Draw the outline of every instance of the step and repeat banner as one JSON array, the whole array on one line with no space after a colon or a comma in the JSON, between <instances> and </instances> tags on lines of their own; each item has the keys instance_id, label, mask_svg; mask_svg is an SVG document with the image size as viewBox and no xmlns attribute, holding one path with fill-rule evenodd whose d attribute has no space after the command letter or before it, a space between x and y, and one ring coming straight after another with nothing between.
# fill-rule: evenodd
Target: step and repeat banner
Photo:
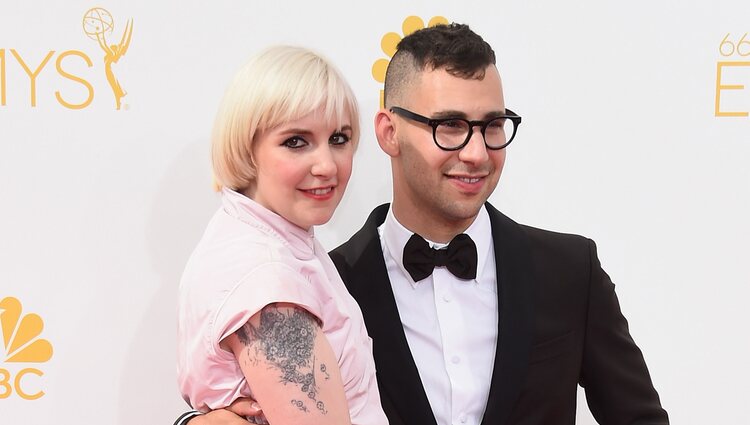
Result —
<instances>
[{"instance_id":1,"label":"step and repeat banner","mask_svg":"<svg viewBox=\"0 0 750 425\"><path fill-rule=\"evenodd\" d=\"M0 424L169 424L187 407L178 394L175 377L176 292L182 268L219 201L211 186L208 143L215 112L230 77L254 53L273 43L312 47L335 62L353 86L361 105L363 134L348 192L332 221L316 231L323 244L331 249L348 238L362 223L371 209L391 197L389 162L374 140L372 118L380 103L384 71L399 39L414 30L437 22L467 23L495 47L508 105L524 119L509 152L504 174L491 202L520 223L593 237L604 266L615 282L635 340L643 350L657 388L674 424L749 424L750 341L748 337L750 277L750 4L739 1L700 2L500 1L365 2L149 1L32 1L0 3L0 413ZM578 424L593 424L581 392Z\"/></svg>"}]
</instances>

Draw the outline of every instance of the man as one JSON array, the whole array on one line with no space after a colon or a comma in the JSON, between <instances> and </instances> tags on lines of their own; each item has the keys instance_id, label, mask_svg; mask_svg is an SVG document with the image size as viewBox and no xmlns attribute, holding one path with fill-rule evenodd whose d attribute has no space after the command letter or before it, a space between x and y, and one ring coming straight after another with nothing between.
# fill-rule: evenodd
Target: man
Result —
<instances>
[{"instance_id":1,"label":"man","mask_svg":"<svg viewBox=\"0 0 750 425\"><path fill-rule=\"evenodd\" d=\"M506 157L505 146L512 141L521 119L504 105L502 85L491 47L465 25L453 24L423 29L403 38L389 66L385 84L385 108L376 114L375 129L380 148L391 157L393 180L393 203L375 208L362 229L330 254L349 290L361 307L373 345L382 403L391 424L571 424L575 423L577 384L584 386L590 410L600 424L668 424L668 419L651 382L642 354L631 338L609 277L600 267L594 242L579 236L554 233L517 224L486 202L497 185ZM191 420L191 425L233 423L224 410Z\"/></svg>"}]
</instances>

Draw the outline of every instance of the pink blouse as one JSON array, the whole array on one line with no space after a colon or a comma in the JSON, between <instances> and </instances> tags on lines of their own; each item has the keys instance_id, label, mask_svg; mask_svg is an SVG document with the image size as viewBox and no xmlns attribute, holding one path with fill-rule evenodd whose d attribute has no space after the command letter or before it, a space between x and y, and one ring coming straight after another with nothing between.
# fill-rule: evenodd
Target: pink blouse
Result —
<instances>
[{"instance_id":1,"label":"pink blouse","mask_svg":"<svg viewBox=\"0 0 750 425\"><path fill-rule=\"evenodd\" d=\"M222 193L222 206L212 218L200 242L189 259L180 283L178 337L178 384L184 398L196 409L203 411L225 407L239 397L253 396L233 354L220 348L219 343L241 327L267 304L282 302L299 305L320 319L323 331L337 357L351 418L353 424L388 424L380 404L371 345L359 306L347 291L327 253L315 238L312 230L305 231L239 193L226 189Z\"/></svg>"}]
</instances>

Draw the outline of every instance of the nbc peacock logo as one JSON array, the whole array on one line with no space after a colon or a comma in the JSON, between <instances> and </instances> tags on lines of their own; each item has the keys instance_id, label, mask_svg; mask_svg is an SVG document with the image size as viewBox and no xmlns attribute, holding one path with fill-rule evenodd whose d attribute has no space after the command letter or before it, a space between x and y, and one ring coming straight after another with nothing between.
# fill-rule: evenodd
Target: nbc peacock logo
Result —
<instances>
[{"instance_id":1,"label":"nbc peacock logo","mask_svg":"<svg viewBox=\"0 0 750 425\"><path fill-rule=\"evenodd\" d=\"M402 22L402 34L391 32L386 33L381 39L381 49L388 57L388 59L382 58L378 59L373 63L372 70L373 77L378 83L383 84L385 80L386 71L391 59L396 52L397 45L404 37L420 29L449 23L445 17L439 16L435 16L431 18L426 27L422 18L415 16L409 16ZM380 93L380 108L384 107L383 91L381 88Z\"/></svg>"},{"instance_id":2,"label":"nbc peacock logo","mask_svg":"<svg viewBox=\"0 0 750 425\"><path fill-rule=\"evenodd\" d=\"M23 314L22 303L14 297L6 297L0 301L0 329L2 333L4 352L3 360L8 366L27 363L45 363L51 359L53 352L52 344L47 340L40 337L44 327L43 319L36 313ZM34 400L43 396L44 392L40 390L33 393L28 390L28 375L43 376L43 372L37 368L25 367L14 373L8 369L0 368L0 399L8 398L14 393L25 400Z\"/></svg>"}]
</instances>

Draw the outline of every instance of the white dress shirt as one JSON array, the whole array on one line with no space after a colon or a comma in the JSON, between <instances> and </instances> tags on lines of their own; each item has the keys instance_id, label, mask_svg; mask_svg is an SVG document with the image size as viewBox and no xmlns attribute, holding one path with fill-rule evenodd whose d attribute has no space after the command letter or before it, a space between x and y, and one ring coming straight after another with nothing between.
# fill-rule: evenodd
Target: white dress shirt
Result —
<instances>
[{"instance_id":1,"label":"white dress shirt","mask_svg":"<svg viewBox=\"0 0 750 425\"><path fill-rule=\"evenodd\" d=\"M465 231L476 244L478 256L476 280L465 280L455 277L444 267L436 267L432 275L416 283L404 268L402 260L404 246L413 233L400 224L390 210L385 221L378 229L387 270L406 337L428 399L438 425L480 425L487 403L497 343L498 311L495 259L489 215L483 206L473 224ZM427 240L431 247L438 249L447 246Z\"/></svg>"}]
</instances>

